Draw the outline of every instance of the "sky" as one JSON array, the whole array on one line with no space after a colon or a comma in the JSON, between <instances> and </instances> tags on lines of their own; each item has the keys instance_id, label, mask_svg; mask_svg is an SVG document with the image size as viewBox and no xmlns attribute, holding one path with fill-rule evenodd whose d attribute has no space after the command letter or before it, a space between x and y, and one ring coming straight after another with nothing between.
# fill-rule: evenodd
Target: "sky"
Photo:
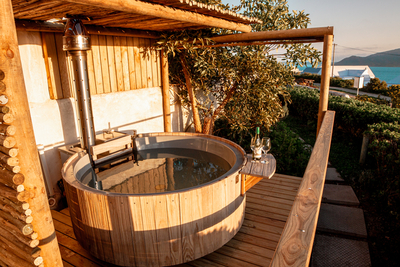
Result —
<instances>
[{"instance_id":1,"label":"sky","mask_svg":"<svg viewBox=\"0 0 400 267\"><path fill-rule=\"evenodd\" d=\"M311 22L310 27L319 27L334 26L335 59L335 62L352 55L361 56L367 56L376 53L400 48L400 0L299 0L288 0L289 8L290 11L294 10L303 11L309 15ZM222 0L222 2L238 5L241 0ZM322 44L315 44L316 48L322 50Z\"/></svg>"}]
</instances>

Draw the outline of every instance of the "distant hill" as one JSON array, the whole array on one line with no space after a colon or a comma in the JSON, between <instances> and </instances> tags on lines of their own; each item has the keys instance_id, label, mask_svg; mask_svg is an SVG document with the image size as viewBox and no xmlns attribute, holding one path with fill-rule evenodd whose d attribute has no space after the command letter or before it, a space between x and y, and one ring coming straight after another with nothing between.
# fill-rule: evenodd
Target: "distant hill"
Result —
<instances>
[{"instance_id":1,"label":"distant hill","mask_svg":"<svg viewBox=\"0 0 400 267\"><path fill-rule=\"evenodd\" d=\"M334 64L337 65L367 65L371 67L400 67L400 48L398 49L393 50L377 53L366 57L352 56L348 57Z\"/></svg>"}]
</instances>

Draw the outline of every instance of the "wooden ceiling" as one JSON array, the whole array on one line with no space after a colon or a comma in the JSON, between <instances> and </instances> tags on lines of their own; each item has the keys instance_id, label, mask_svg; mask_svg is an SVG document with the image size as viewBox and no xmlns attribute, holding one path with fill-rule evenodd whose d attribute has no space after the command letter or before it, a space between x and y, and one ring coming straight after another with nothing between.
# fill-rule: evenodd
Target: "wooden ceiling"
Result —
<instances>
[{"instance_id":1,"label":"wooden ceiling","mask_svg":"<svg viewBox=\"0 0 400 267\"><path fill-rule=\"evenodd\" d=\"M196 29L216 27L247 32L251 31L249 24L260 23L258 19L250 18L228 11L222 10L215 6L203 4L189 0L150 0L146 1L130 0L12 0L14 15L15 19L20 20L47 21L51 19L59 19L69 16L77 16L84 19L85 25L95 25L100 26L155 31L168 31L188 29Z\"/></svg>"}]
</instances>

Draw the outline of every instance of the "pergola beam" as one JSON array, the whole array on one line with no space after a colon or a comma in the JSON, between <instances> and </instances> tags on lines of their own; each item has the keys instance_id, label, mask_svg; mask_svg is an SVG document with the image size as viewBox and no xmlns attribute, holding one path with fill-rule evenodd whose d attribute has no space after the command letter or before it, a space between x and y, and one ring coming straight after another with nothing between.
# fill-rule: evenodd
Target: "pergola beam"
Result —
<instances>
[{"instance_id":1,"label":"pergola beam","mask_svg":"<svg viewBox=\"0 0 400 267\"><path fill-rule=\"evenodd\" d=\"M255 32L236 34L215 37L211 38L214 42L219 43L247 42L263 41L274 40L288 40L311 39L319 39L324 38L325 35L333 35L333 27L321 27L317 28L293 29L289 30L269 31Z\"/></svg>"},{"instance_id":2,"label":"pergola beam","mask_svg":"<svg viewBox=\"0 0 400 267\"><path fill-rule=\"evenodd\" d=\"M223 28L238 31L247 32L251 32L251 27L245 24L232 22L222 19L204 15L197 13L176 9L166 6L149 3L138 1L131 1L109 0L106 1L102 0L63 0L66 2L90 6L96 6L102 8L131 13L162 18L208 26L212 27Z\"/></svg>"}]
</instances>

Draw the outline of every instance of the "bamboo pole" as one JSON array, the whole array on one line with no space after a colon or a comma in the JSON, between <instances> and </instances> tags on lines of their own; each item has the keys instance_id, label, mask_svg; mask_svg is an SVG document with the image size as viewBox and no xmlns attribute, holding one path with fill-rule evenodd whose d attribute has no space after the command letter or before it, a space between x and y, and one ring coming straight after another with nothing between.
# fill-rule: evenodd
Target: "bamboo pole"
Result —
<instances>
[{"instance_id":1,"label":"bamboo pole","mask_svg":"<svg viewBox=\"0 0 400 267\"><path fill-rule=\"evenodd\" d=\"M14 135L16 132L16 127L12 125L10 125L0 124L0 134L9 135Z\"/></svg>"},{"instance_id":2,"label":"bamboo pole","mask_svg":"<svg viewBox=\"0 0 400 267\"><path fill-rule=\"evenodd\" d=\"M10 266L27 267L31 267L32 265L24 260L18 257L14 254L9 251L1 246L0 244L0 257L6 264Z\"/></svg>"},{"instance_id":3,"label":"bamboo pole","mask_svg":"<svg viewBox=\"0 0 400 267\"><path fill-rule=\"evenodd\" d=\"M0 240L1 240L8 245L11 249L16 250L30 257L35 258L39 257L41 253L41 252L40 248L36 247L33 248L24 244L18 240L10 233L6 231L2 231L0 235Z\"/></svg>"},{"instance_id":4,"label":"bamboo pole","mask_svg":"<svg viewBox=\"0 0 400 267\"><path fill-rule=\"evenodd\" d=\"M0 168L2 167L16 174L20 172L20 168L19 166L15 166L3 165L0 164Z\"/></svg>"},{"instance_id":5,"label":"bamboo pole","mask_svg":"<svg viewBox=\"0 0 400 267\"><path fill-rule=\"evenodd\" d=\"M19 50L15 24L11 0L0 0L0 39L0 43L3 49L0 50L0 68L5 74L4 82L7 86L8 106L12 109L15 120L12 124L19 130L15 133L15 137L19 151L19 156L21 172L25 177L24 185L26 190L32 193L31 197L28 200L32 213L33 220L32 225L40 241L40 246L45 266L52 266L57 267L63 265L53 223L47 198L45 187L35 140L25 85Z\"/></svg>"},{"instance_id":6,"label":"bamboo pole","mask_svg":"<svg viewBox=\"0 0 400 267\"><path fill-rule=\"evenodd\" d=\"M16 211L12 206L5 204L0 201L0 210L2 210L8 213L15 218L16 218L26 223L30 223L33 221L33 217Z\"/></svg>"},{"instance_id":7,"label":"bamboo pole","mask_svg":"<svg viewBox=\"0 0 400 267\"><path fill-rule=\"evenodd\" d=\"M10 187L4 185L0 183L0 194L5 197L6 197L15 203L21 202L25 202L31 197L31 193L27 191L18 192L18 191Z\"/></svg>"},{"instance_id":8,"label":"bamboo pole","mask_svg":"<svg viewBox=\"0 0 400 267\"><path fill-rule=\"evenodd\" d=\"M130 1L110 0L106 1L100 0L65 0L68 2L85 5L86 6L95 6L131 13L174 20L213 27L222 28L238 31L247 32L251 32L251 27L247 25L240 23L231 22L224 19L221 19L193 12L173 8L163 5L154 4L138 1Z\"/></svg>"},{"instance_id":9,"label":"bamboo pole","mask_svg":"<svg viewBox=\"0 0 400 267\"><path fill-rule=\"evenodd\" d=\"M2 135L0 135L0 146L2 146L6 148L11 148L15 146L16 145L16 141L14 137ZM0 113L0 117L2 114L4 113ZM4 114L7 115L9 114Z\"/></svg>"},{"instance_id":10,"label":"bamboo pole","mask_svg":"<svg viewBox=\"0 0 400 267\"><path fill-rule=\"evenodd\" d=\"M8 113L5 113L7 114L0 113L0 122L8 124L13 122L14 120L14 118L12 114Z\"/></svg>"},{"instance_id":11,"label":"bamboo pole","mask_svg":"<svg viewBox=\"0 0 400 267\"><path fill-rule=\"evenodd\" d=\"M168 60L167 55L163 52L165 51L161 51L161 62L162 84L162 92L163 106L164 128L164 132L170 132L172 131L171 122L170 101L169 84L169 77Z\"/></svg>"},{"instance_id":12,"label":"bamboo pole","mask_svg":"<svg viewBox=\"0 0 400 267\"><path fill-rule=\"evenodd\" d=\"M11 157L16 157L18 155L19 149L17 148L6 148L2 146L0 146L0 152L1 152Z\"/></svg>"},{"instance_id":13,"label":"bamboo pole","mask_svg":"<svg viewBox=\"0 0 400 267\"><path fill-rule=\"evenodd\" d=\"M23 222L16 218L15 218L8 213L2 210L0 210L0 217L1 217L11 223L16 227L25 235L29 235L33 233L33 229L31 224Z\"/></svg>"},{"instance_id":14,"label":"bamboo pole","mask_svg":"<svg viewBox=\"0 0 400 267\"><path fill-rule=\"evenodd\" d=\"M0 235L5 237L17 245L19 244L23 244L33 248L37 247L39 244L39 240L35 239L32 239L33 232L29 237L28 235L24 235L13 225L7 222L7 221L0 217L0 228L1 232Z\"/></svg>"},{"instance_id":15,"label":"bamboo pole","mask_svg":"<svg viewBox=\"0 0 400 267\"><path fill-rule=\"evenodd\" d=\"M17 211L22 213L26 215L31 215L31 211L29 208L29 204L25 202L23 203L16 202L18 203L16 203L5 197L0 195L0 202L11 206Z\"/></svg>"},{"instance_id":16,"label":"bamboo pole","mask_svg":"<svg viewBox=\"0 0 400 267\"><path fill-rule=\"evenodd\" d=\"M318 113L317 136L321 127L324 116L328 108L329 91L330 81L330 69L331 63L332 49L333 35L325 35L324 38L323 54L322 69L321 76L320 95L319 108Z\"/></svg>"},{"instance_id":17,"label":"bamboo pole","mask_svg":"<svg viewBox=\"0 0 400 267\"><path fill-rule=\"evenodd\" d=\"M23 175L18 173L19 174L16 174L6 169L4 169L0 168L0 183L2 183L6 185L21 185L24 183L25 179Z\"/></svg>"},{"instance_id":18,"label":"bamboo pole","mask_svg":"<svg viewBox=\"0 0 400 267\"><path fill-rule=\"evenodd\" d=\"M10 112L10 108L7 106L0 106L0 113L4 113L5 114Z\"/></svg>"},{"instance_id":19,"label":"bamboo pole","mask_svg":"<svg viewBox=\"0 0 400 267\"><path fill-rule=\"evenodd\" d=\"M11 157L0 152L0 163L9 165L10 166L18 166L19 164L19 159L14 157Z\"/></svg>"}]
</instances>

